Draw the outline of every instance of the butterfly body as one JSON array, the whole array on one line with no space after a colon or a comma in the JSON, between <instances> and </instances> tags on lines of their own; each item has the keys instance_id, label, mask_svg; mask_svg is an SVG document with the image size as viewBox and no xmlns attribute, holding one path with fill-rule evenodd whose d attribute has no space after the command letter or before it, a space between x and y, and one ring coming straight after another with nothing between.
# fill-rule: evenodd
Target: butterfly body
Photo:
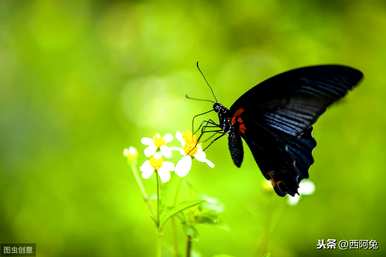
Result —
<instances>
[{"instance_id":1,"label":"butterfly body","mask_svg":"<svg viewBox=\"0 0 386 257\"><path fill-rule=\"evenodd\" d=\"M230 121L231 115L229 109L228 109L224 106L221 104L216 102L213 106L213 110L218 114L219 122L219 126L223 131L225 133L229 132L229 130L231 126Z\"/></svg>"},{"instance_id":2,"label":"butterfly body","mask_svg":"<svg viewBox=\"0 0 386 257\"><path fill-rule=\"evenodd\" d=\"M240 121L238 117L234 116L230 111L230 110L221 104L216 102L213 106L213 110L217 113L219 121L219 125L218 125L221 129L223 134L228 134L228 145L234 164L238 167L240 167L243 159L243 149L241 137L238 132L244 131L245 127L242 129L240 129L240 125L243 126L243 123L239 124Z\"/></svg>"},{"instance_id":3,"label":"butterfly body","mask_svg":"<svg viewBox=\"0 0 386 257\"><path fill-rule=\"evenodd\" d=\"M319 65L300 68L288 71L272 77L253 87L239 98L229 109L216 101L213 106L213 110L218 114L219 124L213 124L221 130L221 136L228 135L228 145L233 162L237 167L241 166L244 154L243 149L243 139L248 146L256 162L266 179L270 180L276 193L280 196L296 194L301 180L309 176L308 171L314 160L311 152L316 147L316 142L312 136L312 126L318 118L329 106L343 97L362 79L363 75L359 70L344 65Z\"/></svg>"}]
</instances>

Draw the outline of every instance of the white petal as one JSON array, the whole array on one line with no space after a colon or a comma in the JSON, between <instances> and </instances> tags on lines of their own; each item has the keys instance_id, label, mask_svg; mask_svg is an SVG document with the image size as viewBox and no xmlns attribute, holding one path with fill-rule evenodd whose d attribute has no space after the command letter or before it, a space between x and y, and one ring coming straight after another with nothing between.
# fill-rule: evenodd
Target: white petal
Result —
<instances>
[{"instance_id":1,"label":"white petal","mask_svg":"<svg viewBox=\"0 0 386 257\"><path fill-rule=\"evenodd\" d=\"M201 162L206 162L207 158L206 160L206 155L204 151L203 151L201 146L199 145L197 145L197 150L194 155L193 155L195 159Z\"/></svg>"},{"instance_id":2,"label":"white petal","mask_svg":"<svg viewBox=\"0 0 386 257\"><path fill-rule=\"evenodd\" d=\"M152 139L153 138L144 137L142 138L141 139L141 143L145 145L153 145L154 143Z\"/></svg>"},{"instance_id":3,"label":"white petal","mask_svg":"<svg viewBox=\"0 0 386 257\"><path fill-rule=\"evenodd\" d=\"M176 132L176 137L177 139L181 144L183 147L185 145L185 141L181 132Z\"/></svg>"},{"instance_id":4,"label":"white petal","mask_svg":"<svg viewBox=\"0 0 386 257\"><path fill-rule=\"evenodd\" d=\"M171 177L170 172L170 171L163 169L160 168L157 172L160 178L162 183L165 183L169 181Z\"/></svg>"},{"instance_id":5,"label":"white petal","mask_svg":"<svg viewBox=\"0 0 386 257\"><path fill-rule=\"evenodd\" d=\"M162 158L162 154L158 152L157 152L153 154L153 157L156 159L161 159Z\"/></svg>"},{"instance_id":6,"label":"white petal","mask_svg":"<svg viewBox=\"0 0 386 257\"><path fill-rule=\"evenodd\" d=\"M160 147L161 154L165 157L167 158L171 158L172 156L172 150L171 148L164 145Z\"/></svg>"},{"instance_id":7,"label":"white petal","mask_svg":"<svg viewBox=\"0 0 386 257\"><path fill-rule=\"evenodd\" d=\"M175 167L174 164L174 163L168 161L164 161L162 164L161 168L160 169L160 170L173 171Z\"/></svg>"},{"instance_id":8,"label":"white petal","mask_svg":"<svg viewBox=\"0 0 386 257\"><path fill-rule=\"evenodd\" d=\"M197 147L197 151L194 155L194 158L199 161L207 164L210 168L214 168L214 163L207 159L206 156L205 152L203 151L201 146L199 144Z\"/></svg>"},{"instance_id":9,"label":"white petal","mask_svg":"<svg viewBox=\"0 0 386 257\"><path fill-rule=\"evenodd\" d=\"M209 160L206 160L205 162L210 168L214 168L215 166L215 164Z\"/></svg>"},{"instance_id":10,"label":"white petal","mask_svg":"<svg viewBox=\"0 0 386 257\"><path fill-rule=\"evenodd\" d=\"M153 144L145 148L144 153L146 157L149 157L155 154L157 149L157 147Z\"/></svg>"},{"instance_id":11,"label":"white petal","mask_svg":"<svg viewBox=\"0 0 386 257\"><path fill-rule=\"evenodd\" d=\"M296 194L294 195L296 196L288 196L288 204L291 205L295 205L299 202L300 198L300 195Z\"/></svg>"},{"instance_id":12,"label":"white petal","mask_svg":"<svg viewBox=\"0 0 386 257\"><path fill-rule=\"evenodd\" d=\"M162 138L164 139L166 143L170 143L173 139L173 135L169 133L168 134L164 134L166 135Z\"/></svg>"},{"instance_id":13,"label":"white petal","mask_svg":"<svg viewBox=\"0 0 386 257\"><path fill-rule=\"evenodd\" d=\"M147 179L151 177L154 172L154 169L150 163L150 162L151 161L147 160L141 165L140 169L142 173L142 177L145 179Z\"/></svg>"},{"instance_id":14,"label":"white petal","mask_svg":"<svg viewBox=\"0 0 386 257\"><path fill-rule=\"evenodd\" d=\"M308 195L312 194L315 190L315 186L313 182L310 180L304 180L299 184L299 188L298 190L299 194L304 195Z\"/></svg>"},{"instance_id":15,"label":"white petal","mask_svg":"<svg viewBox=\"0 0 386 257\"><path fill-rule=\"evenodd\" d=\"M180 160L178 162L175 169L175 173L179 176L182 177L186 176L189 172L191 168L192 164L192 159L189 155L185 156Z\"/></svg>"}]
</instances>

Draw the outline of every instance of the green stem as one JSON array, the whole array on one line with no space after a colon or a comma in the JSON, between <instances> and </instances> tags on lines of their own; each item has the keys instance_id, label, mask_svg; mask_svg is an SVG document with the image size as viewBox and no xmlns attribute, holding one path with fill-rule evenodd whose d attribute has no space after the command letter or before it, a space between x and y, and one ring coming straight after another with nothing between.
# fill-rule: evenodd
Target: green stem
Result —
<instances>
[{"instance_id":1,"label":"green stem","mask_svg":"<svg viewBox=\"0 0 386 257\"><path fill-rule=\"evenodd\" d=\"M171 218L172 230L172 235L173 239L174 251L176 257L179 257L179 247L177 233L177 229L176 218L174 217ZM176 206L177 203L181 185L181 179L179 179L176 187L174 199L173 205Z\"/></svg>"},{"instance_id":2,"label":"green stem","mask_svg":"<svg viewBox=\"0 0 386 257\"><path fill-rule=\"evenodd\" d=\"M175 217L172 217L171 219L172 229L172 233L174 249L174 253L176 257L179 257L179 250L177 234L177 225L175 219Z\"/></svg>"},{"instance_id":3,"label":"green stem","mask_svg":"<svg viewBox=\"0 0 386 257\"><path fill-rule=\"evenodd\" d=\"M157 215L156 222L158 238L158 244L157 255L158 257L162 257L162 233L160 225L160 179L158 174L156 174L156 178L157 196Z\"/></svg>"},{"instance_id":4,"label":"green stem","mask_svg":"<svg viewBox=\"0 0 386 257\"><path fill-rule=\"evenodd\" d=\"M272 224L270 226L270 231L268 231L272 234L276 228L279 223L282 219L283 214L288 207L289 206L283 203L280 203L279 207L277 208L276 215L272 217Z\"/></svg>"},{"instance_id":5,"label":"green stem","mask_svg":"<svg viewBox=\"0 0 386 257\"><path fill-rule=\"evenodd\" d=\"M157 257L162 257L162 235L160 231L158 231L157 246Z\"/></svg>"},{"instance_id":6,"label":"green stem","mask_svg":"<svg viewBox=\"0 0 386 257\"><path fill-rule=\"evenodd\" d=\"M160 230L160 179L158 174L156 174L156 178L157 194L157 218L156 223L158 231Z\"/></svg>"},{"instance_id":7,"label":"green stem","mask_svg":"<svg viewBox=\"0 0 386 257\"><path fill-rule=\"evenodd\" d=\"M131 168L133 176L134 176L136 184L137 184L138 188L139 188L145 203L146 204L152 218L154 221L154 216L152 207L150 203L148 194L147 193L140 177L139 174L135 160L131 161L129 161L129 164Z\"/></svg>"},{"instance_id":8,"label":"green stem","mask_svg":"<svg viewBox=\"0 0 386 257\"><path fill-rule=\"evenodd\" d=\"M270 253L271 243L270 241L271 235L275 229L277 225L281 219L283 211L286 205L284 205L280 202L278 207L278 203L275 201L270 201L268 206L267 207L268 211L265 223L267 225L263 227L265 228L262 236L260 249L262 257L263 256L268 256Z\"/></svg>"},{"instance_id":9,"label":"green stem","mask_svg":"<svg viewBox=\"0 0 386 257\"><path fill-rule=\"evenodd\" d=\"M191 257L192 243L192 238L191 236L187 236L186 252L186 257Z\"/></svg>"}]
</instances>

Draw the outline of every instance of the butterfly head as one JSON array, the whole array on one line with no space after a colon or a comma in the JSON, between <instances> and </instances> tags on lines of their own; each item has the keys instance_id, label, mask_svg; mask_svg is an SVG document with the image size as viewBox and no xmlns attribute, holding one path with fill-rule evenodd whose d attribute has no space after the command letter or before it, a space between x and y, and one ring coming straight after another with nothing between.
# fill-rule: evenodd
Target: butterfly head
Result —
<instances>
[{"instance_id":1,"label":"butterfly head","mask_svg":"<svg viewBox=\"0 0 386 257\"><path fill-rule=\"evenodd\" d=\"M220 114L220 113L224 114L228 112L226 111L228 111L226 107L221 104L217 102L216 101L213 105L213 109L215 112Z\"/></svg>"}]
</instances>

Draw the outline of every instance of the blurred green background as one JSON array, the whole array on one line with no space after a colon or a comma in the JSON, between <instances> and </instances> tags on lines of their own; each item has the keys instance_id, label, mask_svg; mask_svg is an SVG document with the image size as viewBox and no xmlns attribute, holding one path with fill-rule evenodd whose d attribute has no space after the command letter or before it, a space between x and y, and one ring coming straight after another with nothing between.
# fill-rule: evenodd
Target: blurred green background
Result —
<instances>
[{"instance_id":1,"label":"blurred green background","mask_svg":"<svg viewBox=\"0 0 386 257\"><path fill-rule=\"evenodd\" d=\"M302 199L297 206L287 206L286 200L264 192L261 186L263 179L248 149L242 168L238 170L231 161L225 138L208 149L207 156L217 165L214 170L198 163L188 178L198 191L219 198L225 205L223 220L228 229L200 226L200 240L194 243L194 249L206 257L221 253L235 256L261 256L261 244L265 245L272 256L385 255L384 246L386 242L385 172L386 86L384 79L386 64L386 5L384 1L295 1L254 0L190 1L23 1L1 0L0 8L0 242L36 242L39 256L154 256L156 232L122 154L123 147L134 145L141 150L140 137L189 129L192 115L212 108L208 103L187 101L184 97L185 93L200 97L211 97L194 65L198 59L222 104L229 106L246 90L267 77L294 67L323 63L342 63L361 69L365 75L364 82L340 103L332 107L318 122L313 132L319 144L314 152L315 162L309 172L316 186L315 194ZM317 239L376 239L380 244L380 251L315 250ZM270 218L276 219L274 229L271 225Z\"/></svg>"}]
</instances>

